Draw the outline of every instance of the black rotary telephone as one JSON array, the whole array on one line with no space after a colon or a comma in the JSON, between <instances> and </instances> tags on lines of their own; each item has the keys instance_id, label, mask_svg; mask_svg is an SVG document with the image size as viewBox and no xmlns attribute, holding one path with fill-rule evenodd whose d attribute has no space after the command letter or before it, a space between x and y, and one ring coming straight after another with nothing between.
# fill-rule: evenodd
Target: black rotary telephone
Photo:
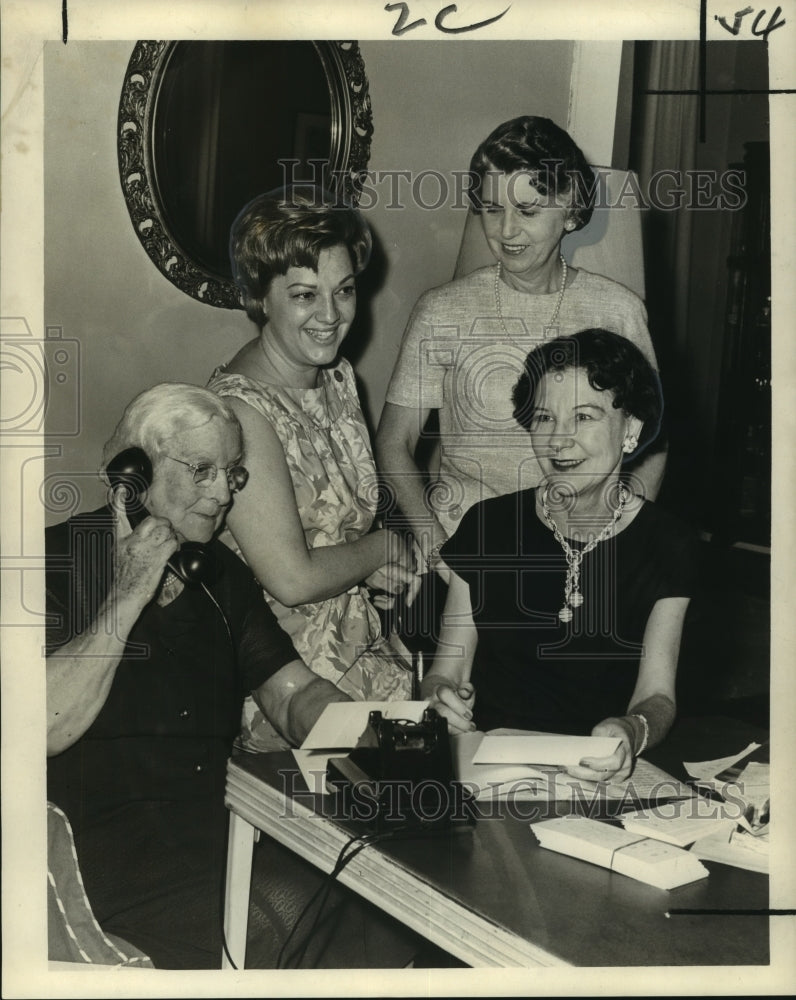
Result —
<instances>
[{"instance_id":1,"label":"black rotary telephone","mask_svg":"<svg viewBox=\"0 0 796 1000\"><path fill-rule=\"evenodd\" d=\"M365 823L372 831L449 830L472 829L475 815L471 792L455 779L447 721L432 708L425 708L421 723L385 718L380 710L369 712L368 725L355 748L345 757L332 757L327 763L327 785L341 796L340 807L345 818Z\"/></svg>"},{"instance_id":2,"label":"black rotary telephone","mask_svg":"<svg viewBox=\"0 0 796 1000\"><path fill-rule=\"evenodd\" d=\"M152 463L144 450L138 447L131 447L117 454L108 464L106 468L109 483L114 491L119 488L123 489L125 509L130 525L134 528L150 515L142 503L142 496L151 484L153 475ZM167 562L167 566L185 583L194 586L208 585L218 577L218 566L214 555L198 542L185 541Z\"/></svg>"}]
</instances>

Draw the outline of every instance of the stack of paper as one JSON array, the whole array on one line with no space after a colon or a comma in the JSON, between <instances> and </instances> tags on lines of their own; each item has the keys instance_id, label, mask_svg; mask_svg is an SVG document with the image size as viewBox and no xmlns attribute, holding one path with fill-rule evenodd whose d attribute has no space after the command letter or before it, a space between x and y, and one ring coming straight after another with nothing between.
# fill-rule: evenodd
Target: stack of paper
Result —
<instances>
[{"instance_id":1,"label":"stack of paper","mask_svg":"<svg viewBox=\"0 0 796 1000\"><path fill-rule=\"evenodd\" d=\"M570 776L560 762L554 764L509 762L505 758L524 758L543 756L541 739L548 751L553 746L555 759L576 757L583 750L582 737L572 737L513 730L494 730L487 734L479 732L457 734L450 739L456 778L481 800L510 798L514 800L530 801L611 800L625 800L640 805L642 801L692 797L692 790L642 758L637 759L630 779L620 782L592 782ZM479 753L482 743L488 741L487 750ZM498 759L494 762L483 762L483 757Z\"/></svg>"},{"instance_id":2,"label":"stack of paper","mask_svg":"<svg viewBox=\"0 0 796 1000\"><path fill-rule=\"evenodd\" d=\"M742 803L745 819L742 823L751 832L759 832L767 826L770 816L770 748L768 742L762 744L752 743L740 753L733 756L711 761L683 764L689 773L701 784L706 786L733 803Z\"/></svg>"},{"instance_id":3,"label":"stack of paper","mask_svg":"<svg viewBox=\"0 0 796 1000\"><path fill-rule=\"evenodd\" d=\"M624 828L629 832L655 839L681 847L686 847L698 840L717 833L723 833L727 839L736 825L740 814L738 809L712 802L703 798L696 797L690 799L664 803L652 808L624 814L621 819Z\"/></svg>"},{"instance_id":4,"label":"stack of paper","mask_svg":"<svg viewBox=\"0 0 796 1000\"><path fill-rule=\"evenodd\" d=\"M542 847L598 865L661 889L667 890L707 877L708 871L695 856L679 847L636 835L614 826L584 817L570 816L530 824Z\"/></svg>"},{"instance_id":5,"label":"stack of paper","mask_svg":"<svg viewBox=\"0 0 796 1000\"><path fill-rule=\"evenodd\" d=\"M737 790L745 806L744 819L749 829L755 831L767 827L770 817L770 767L768 763L754 761L747 764L741 772L737 780Z\"/></svg>"},{"instance_id":6,"label":"stack of paper","mask_svg":"<svg viewBox=\"0 0 796 1000\"><path fill-rule=\"evenodd\" d=\"M769 874L769 852L770 838L768 834L755 836L745 831L735 829L727 836L726 831L719 831L696 842L690 852L700 859L713 861L765 874Z\"/></svg>"},{"instance_id":7,"label":"stack of paper","mask_svg":"<svg viewBox=\"0 0 796 1000\"><path fill-rule=\"evenodd\" d=\"M584 757L607 757L615 752L621 742L618 738L529 733L520 735L486 734L473 757L473 764L508 764L577 766Z\"/></svg>"},{"instance_id":8,"label":"stack of paper","mask_svg":"<svg viewBox=\"0 0 796 1000\"><path fill-rule=\"evenodd\" d=\"M482 732L456 734L451 739L451 745L454 770L457 780L473 793L477 799L497 798L510 793L514 797L535 797L546 789L549 779L549 773L529 765L500 763L494 764L474 763L474 757L484 737Z\"/></svg>"},{"instance_id":9,"label":"stack of paper","mask_svg":"<svg viewBox=\"0 0 796 1000\"><path fill-rule=\"evenodd\" d=\"M730 780L736 780L747 760L764 746L758 743L752 742L745 749L733 755L717 759L699 762L684 762L685 769L697 783L707 786L716 791L720 791L723 784Z\"/></svg>"}]
</instances>

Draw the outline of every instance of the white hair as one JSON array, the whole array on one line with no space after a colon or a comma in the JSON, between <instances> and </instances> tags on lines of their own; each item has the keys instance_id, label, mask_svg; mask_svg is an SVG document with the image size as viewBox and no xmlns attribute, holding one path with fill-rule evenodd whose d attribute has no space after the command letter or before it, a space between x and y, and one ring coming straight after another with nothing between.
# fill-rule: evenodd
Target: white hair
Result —
<instances>
[{"instance_id":1,"label":"white hair","mask_svg":"<svg viewBox=\"0 0 796 1000\"><path fill-rule=\"evenodd\" d=\"M100 472L104 479L106 466L119 452L131 447L141 447L152 461L162 453L162 446L166 440L183 431L201 426L216 417L234 426L240 436L241 430L237 417L224 399L208 389L187 383L163 382L143 391L129 403L112 435L104 446Z\"/></svg>"}]
</instances>

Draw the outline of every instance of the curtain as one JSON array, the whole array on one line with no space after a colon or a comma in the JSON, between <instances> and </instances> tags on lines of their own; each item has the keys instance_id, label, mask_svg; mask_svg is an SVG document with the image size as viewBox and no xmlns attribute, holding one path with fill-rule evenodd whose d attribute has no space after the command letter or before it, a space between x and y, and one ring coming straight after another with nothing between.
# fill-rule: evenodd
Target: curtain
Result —
<instances>
[{"instance_id":1,"label":"curtain","mask_svg":"<svg viewBox=\"0 0 796 1000\"><path fill-rule=\"evenodd\" d=\"M637 55L637 76L638 112L634 117L631 157L643 191L649 191L656 173L665 170L687 171L695 168L699 105L699 99L695 95L646 93L658 90L692 90L698 87L699 61L699 42L657 41L645 44ZM667 346L679 355L685 347L687 338L688 302L693 214L686 205L670 211L652 210L645 221L645 250L649 307L660 317L667 332Z\"/></svg>"},{"instance_id":2,"label":"curtain","mask_svg":"<svg viewBox=\"0 0 796 1000\"><path fill-rule=\"evenodd\" d=\"M688 519L698 515L694 507L694 480L703 474L694 451L694 394L689 337L689 297L692 284L691 275L694 214L684 196L681 205L668 210L654 205L644 212L643 232L649 326L659 363L665 403L664 430L668 445L667 470L659 500ZM699 98L693 94L653 93L657 91L696 90L699 77L699 42L657 41L635 44L634 95L630 149L630 167L638 173L641 192L651 192L663 170L672 172L656 190L661 194L685 186L686 172L694 169L697 161Z\"/></svg>"}]
</instances>

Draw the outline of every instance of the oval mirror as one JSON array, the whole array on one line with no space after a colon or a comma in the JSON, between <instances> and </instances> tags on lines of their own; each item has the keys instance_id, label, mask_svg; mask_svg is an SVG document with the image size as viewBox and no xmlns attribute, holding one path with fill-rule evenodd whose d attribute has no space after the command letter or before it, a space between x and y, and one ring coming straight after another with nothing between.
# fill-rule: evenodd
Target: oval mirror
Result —
<instances>
[{"instance_id":1,"label":"oval mirror","mask_svg":"<svg viewBox=\"0 0 796 1000\"><path fill-rule=\"evenodd\" d=\"M136 234L153 262L172 283L198 300L218 307L241 308L228 260L229 227L242 207L256 195L294 180L313 180L356 203L370 154L372 115L364 66L356 42L199 41L195 42L142 41L136 44L126 72L119 109L118 146L121 185Z\"/></svg>"}]
</instances>

